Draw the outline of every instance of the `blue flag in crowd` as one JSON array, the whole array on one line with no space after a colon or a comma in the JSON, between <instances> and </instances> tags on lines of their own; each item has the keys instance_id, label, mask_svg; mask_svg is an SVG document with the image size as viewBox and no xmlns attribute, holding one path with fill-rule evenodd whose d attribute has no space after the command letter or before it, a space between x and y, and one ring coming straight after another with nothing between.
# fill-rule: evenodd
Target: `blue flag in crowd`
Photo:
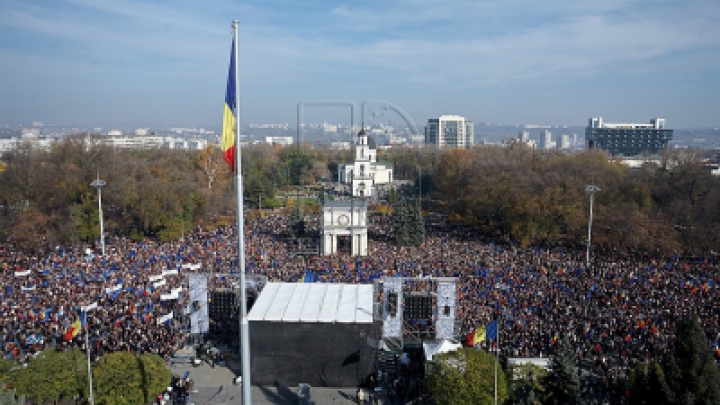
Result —
<instances>
[{"instance_id":1,"label":"blue flag in crowd","mask_svg":"<svg viewBox=\"0 0 720 405\"><path fill-rule=\"evenodd\" d=\"M496 320L495 320L491 322L486 326L486 338L489 339L497 340L498 330L498 325Z\"/></svg>"}]
</instances>

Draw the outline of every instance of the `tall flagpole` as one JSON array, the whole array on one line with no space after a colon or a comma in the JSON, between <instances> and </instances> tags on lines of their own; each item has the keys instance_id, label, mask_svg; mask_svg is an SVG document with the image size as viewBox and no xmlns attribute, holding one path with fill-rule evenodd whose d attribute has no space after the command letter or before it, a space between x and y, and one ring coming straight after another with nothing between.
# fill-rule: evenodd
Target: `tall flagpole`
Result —
<instances>
[{"instance_id":1,"label":"tall flagpole","mask_svg":"<svg viewBox=\"0 0 720 405\"><path fill-rule=\"evenodd\" d=\"M247 315L247 305L245 279L244 225L243 190L241 149L240 99L239 52L239 42L238 21L234 19L232 24L233 30L235 69L235 121L236 125L235 132L235 160L236 182L238 250L238 269L240 276L240 332L242 405L252 405L250 366L249 333L249 327Z\"/></svg>"},{"instance_id":2,"label":"tall flagpole","mask_svg":"<svg viewBox=\"0 0 720 405\"><path fill-rule=\"evenodd\" d=\"M95 302L91 304L81 308L81 319L83 319L83 313L84 315L84 324L81 323L81 327L85 329L85 341L87 360L88 379L89 385L89 404L94 405L93 381L92 377L91 360L91 349L89 343L89 324L88 317L89 311L97 307L97 303Z\"/></svg>"},{"instance_id":3,"label":"tall flagpole","mask_svg":"<svg viewBox=\"0 0 720 405\"><path fill-rule=\"evenodd\" d=\"M85 340L87 359L88 376L89 384L89 404L94 405L94 401L93 384L91 366L91 352L89 344L89 326L85 331ZM87 317L87 312L86 315Z\"/></svg>"}]
</instances>

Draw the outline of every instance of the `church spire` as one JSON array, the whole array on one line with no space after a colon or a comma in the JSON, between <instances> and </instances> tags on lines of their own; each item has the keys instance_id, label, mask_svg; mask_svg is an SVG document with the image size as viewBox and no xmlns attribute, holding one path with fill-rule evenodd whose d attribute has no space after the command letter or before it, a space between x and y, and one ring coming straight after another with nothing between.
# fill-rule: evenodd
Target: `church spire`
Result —
<instances>
[{"instance_id":1,"label":"church spire","mask_svg":"<svg viewBox=\"0 0 720 405\"><path fill-rule=\"evenodd\" d=\"M358 134L358 138L357 143L359 145L367 145L367 134L363 125L363 127Z\"/></svg>"}]
</instances>

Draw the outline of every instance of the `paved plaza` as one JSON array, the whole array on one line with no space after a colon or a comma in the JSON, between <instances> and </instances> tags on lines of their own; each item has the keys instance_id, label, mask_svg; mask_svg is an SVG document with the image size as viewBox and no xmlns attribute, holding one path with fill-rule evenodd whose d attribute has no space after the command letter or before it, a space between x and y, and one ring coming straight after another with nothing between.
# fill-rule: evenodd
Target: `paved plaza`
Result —
<instances>
[{"instance_id":1,"label":"paved plaza","mask_svg":"<svg viewBox=\"0 0 720 405\"><path fill-rule=\"evenodd\" d=\"M235 377L240 374L241 365L239 360L230 360L212 367L206 362L196 367L188 363L179 363L171 364L169 368L174 375L181 376L187 371L195 383L195 389L191 398L191 404L200 405L241 404L241 386L232 384ZM299 387L271 386L254 386L252 390L252 397L253 405L295 405L299 404L297 393ZM355 404L356 387L342 388L312 387L308 404L324 405L328 404L337 405L348 405Z\"/></svg>"}]
</instances>

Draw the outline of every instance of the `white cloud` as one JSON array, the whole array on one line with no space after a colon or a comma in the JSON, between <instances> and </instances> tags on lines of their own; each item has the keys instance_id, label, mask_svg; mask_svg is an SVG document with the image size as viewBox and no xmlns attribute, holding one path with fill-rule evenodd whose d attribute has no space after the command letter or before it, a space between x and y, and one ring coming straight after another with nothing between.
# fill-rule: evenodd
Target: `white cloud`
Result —
<instances>
[{"instance_id":1,"label":"white cloud","mask_svg":"<svg viewBox=\"0 0 720 405\"><path fill-rule=\"evenodd\" d=\"M401 75L404 79L415 81L467 80L478 83L504 83L509 81L541 78L556 75L584 76L625 63L633 64L700 46L717 47L720 34L716 24L702 24L713 17L690 10L671 14L660 20L654 10L632 10L634 2L619 0L602 2L562 0L547 3L531 0L509 2L406 0L398 5L373 8L343 5L331 9L327 25L314 32L302 27L274 24L268 19L263 20L270 25L259 25L260 18L248 18L251 22L242 26L241 50L249 59L262 65L254 71L263 76L305 74L337 68L383 70L390 76ZM182 1L179 6L137 1L69 0L75 6L109 15L109 17L88 18L86 13L62 12L58 15L46 9L20 7L7 10L2 24L50 37L66 39L74 57L151 60L166 58L180 62L205 63L210 60L227 58L219 41L228 27L218 26L210 15L199 14ZM519 14L528 22L533 14L543 15L535 23L513 27L496 27L501 33L493 33L493 25L476 32L463 24L497 18L496 24L509 22ZM443 28L437 35L433 22L458 19L457 35L452 36ZM425 26L425 30L412 35L403 29L410 25ZM239 8L248 15L262 15L264 11L251 7ZM220 9L228 8L230 3L219 1L210 6ZM375 31L373 35L353 34L357 31ZM327 35L328 30L336 30L338 35Z\"/></svg>"},{"instance_id":2,"label":"white cloud","mask_svg":"<svg viewBox=\"0 0 720 405\"><path fill-rule=\"evenodd\" d=\"M250 89L266 94L292 94L344 92L341 97L355 97L353 92L369 94L420 88L434 94L455 87L483 90L491 87L514 89L537 82L558 83L589 80L614 72L681 76L720 68L720 10L715 0L663 1L649 2L629 0L515 0L511 1L431 0L368 1L340 4L328 1L326 6L288 2L287 8L271 7L260 1L239 4L234 0L221 0L164 2L131 0L59 0L49 3L6 0L0 3L0 36L11 39L0 45L0 84L28 80L16 66L54 66L55 76L87 74L89 81L103 69L121 78L134 77L146 81L149 94L161 84L152 82L165 72L164 81L215 92L225 79L230 41L230 18L241 17L241 74ZM206 101L207 93L194 98ZM20 40L33 38L26 46Z\"/></svg>"},{"instance_id":3,"label":"white cloud","mask_svg":"<svg viewBox=\"0 0 720 405\"><path fill-rule=\"evenodd\" d=\"M360 40L351 48L347 48L342 41L291 38L304 53L296 55L306 61L330 62L332 66L356 64L362 67L384 70L390 75L420 82L437 81L467 81L486 84L506 83L511 81L548 78L557 79L590 76L607 69L631 69L646 63L650 70L655 59L685 52L704 52L703 48L717 49L720 39L720 32L715 25L701 24L712 17L692 11L667 15L664 19L657 18L658 12L623 10L629 2L618 1L605 3L602 12L612 11L606 15L591 7L591 2L559 2L568 5L574 4L575 15L529 28L519 26L508 34L466 38L461 35L451 39L433 39L431 28L427 34L408 39L403 35L383 37L377 35L365 42ZM378 27L407 15L392 10L389 16L375 16L367 9L359 9L342 6L335 9L333 14L357 21L358 25ZM432 18L445 18L457 11L459 2L452 2L446 13ZM428 18L431 13L419 13Z\"/></svg>"}]
</instances>

